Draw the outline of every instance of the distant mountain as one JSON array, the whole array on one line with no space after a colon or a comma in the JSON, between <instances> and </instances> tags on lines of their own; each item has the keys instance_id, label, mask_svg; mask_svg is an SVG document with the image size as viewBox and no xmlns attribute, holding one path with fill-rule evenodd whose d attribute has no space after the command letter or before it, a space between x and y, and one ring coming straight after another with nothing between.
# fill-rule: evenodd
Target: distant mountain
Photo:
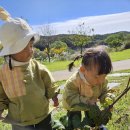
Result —
<instances>
[{"instance_id":1,"label":"distant mountain","mask_svg":"<svg viewBox=\"0 0 130 130\"><path fill-rule=\"evenodd\" d=\"M39 42L35 44L35 47L40 49L41 51L44 50L47 45L48 41L50 44L53 43L54 41L58 41L59 40L66 43L68 47L72 49L76 49L77 47L73 45L73 40L72 42L71 36L74 34L58 34L60 35L46 36L42 36L41 35L40 40ZM124 33L122 34L126 35L130 34L130 32L124 31L119 32L113 33L100 35L98 34L99 35L94 35L93 37L93 41L91 42L87 45L84 47L90 47L96 44L100 44L102 45L107 44L103 41L110 35L121 33Z\"/></svg>"}]
</instances>

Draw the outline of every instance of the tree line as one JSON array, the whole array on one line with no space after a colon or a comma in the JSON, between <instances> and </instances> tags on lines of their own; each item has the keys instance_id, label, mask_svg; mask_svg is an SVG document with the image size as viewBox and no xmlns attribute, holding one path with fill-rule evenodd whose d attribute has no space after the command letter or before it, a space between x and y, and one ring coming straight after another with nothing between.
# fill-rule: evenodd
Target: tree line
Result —
<instances>
[{"instance_id":1,"label":"tree line","mask_svg":"<svg viewBox=\"0 0 130 130\"><path fill-rule=\"evenodd\" d=\"M47 56L49 60L48 61L50 62L52 56L57 55L60 57L61 54L69 50L73 51L78 50L79 50L82 55L82 53L84 48L92 47L95 46L99 45L103 45L107 46L111 48L115 48L115 52L116 51L123 49L127 49L130 48L130 32L118 32L114 33L101 35L91 35L75 34L62 34L58 35L42 36L40 37L40 41L36 44L35 45L36 48L45 53Z\"/></svg>"}]
</instances>

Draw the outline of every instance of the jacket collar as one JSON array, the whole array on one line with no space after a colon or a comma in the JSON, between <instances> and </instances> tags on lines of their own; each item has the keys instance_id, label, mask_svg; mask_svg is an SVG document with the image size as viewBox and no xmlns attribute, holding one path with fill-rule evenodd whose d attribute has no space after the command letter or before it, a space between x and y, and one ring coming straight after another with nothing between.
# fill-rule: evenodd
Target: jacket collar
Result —
<instances>
[{"instance_id":1,"label":"jacket collar","mask_svg":"<svg viewBox=\"0 0 130 130\"><path fill-rule=\"evenodd\" d=\"M84 75L80 70L81 69L78 69L79 75L82 80L88 85L91 85L87 80Z\"/></svg>"},{"instance_id":2,"label":"jacket collar","mask_svg":"<svg viewBox=\"0 0 130 130\"><path fill-rule=\"evenodd\" d=\"M13 66L21 66L25 65L29 63L29 61L27 62L20 62L15 60L11 58L12 67ZM7 56L6 58L5 56L5 60L8 64L9 62L9 56Z\"/></svg>"}]
</instances>

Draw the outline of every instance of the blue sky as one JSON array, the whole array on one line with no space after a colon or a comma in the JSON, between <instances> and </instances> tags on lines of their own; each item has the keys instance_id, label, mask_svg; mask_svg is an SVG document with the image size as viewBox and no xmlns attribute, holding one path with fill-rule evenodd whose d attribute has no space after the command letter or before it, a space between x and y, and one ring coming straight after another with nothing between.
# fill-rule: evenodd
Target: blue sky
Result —
<instances>
[{"instance_id":1,"label":"blue sky","mask_svg":"<svg viewBox=\"0 0 130 130\"><path fill-rule=\"evenodd\" d=\"M0 6L4 7L12 16L13 17L22 17L28 20L28 22L32 25L38 25L48 23L61 22L82 17L90 16L94 16L119 13L125 12L129 12L130 10L130 0L0 0Z\"/></svg>"}]
</instances>

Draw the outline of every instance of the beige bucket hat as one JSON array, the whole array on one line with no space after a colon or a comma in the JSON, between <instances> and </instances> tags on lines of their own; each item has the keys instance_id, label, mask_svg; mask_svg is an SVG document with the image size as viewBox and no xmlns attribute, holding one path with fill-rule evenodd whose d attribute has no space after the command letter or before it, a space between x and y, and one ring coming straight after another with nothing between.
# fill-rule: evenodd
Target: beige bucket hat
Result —
<instances>
[{"instance_id":1,"label":"beige bucket hat","mask_svg":"<svg viewBox=\"0 0 130 130\"><path fill-rule=\"evenodd\" d=\"M1 43L3 47L1 51L0 52L0 56L4 56L8 55L15 54L23 50L27 45L33 36L35 40L35 44L39 39L40 37L36 32L35 33L32 29L25 20L24 20L20 18L15 18L17 19L13 19L5 22L0 28L0 43Z\"/></svg>"}]
</instances>

